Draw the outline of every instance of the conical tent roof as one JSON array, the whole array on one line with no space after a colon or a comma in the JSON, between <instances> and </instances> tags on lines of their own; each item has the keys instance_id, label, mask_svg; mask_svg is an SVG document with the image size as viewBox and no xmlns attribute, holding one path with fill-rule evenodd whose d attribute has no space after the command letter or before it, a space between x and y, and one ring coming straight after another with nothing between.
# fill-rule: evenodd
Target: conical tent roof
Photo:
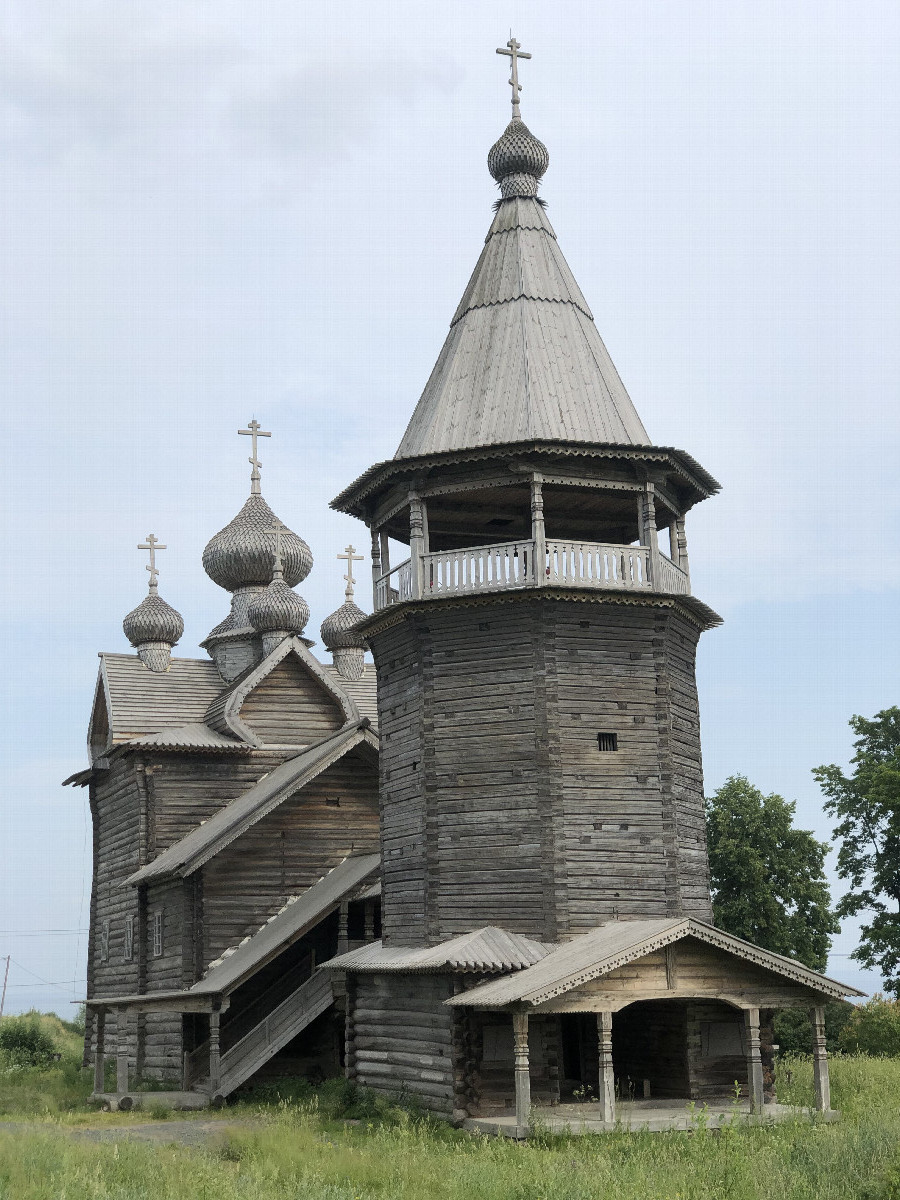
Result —
<instances>
[{"instance_id":1,"label":"conical tent roof","mask_svg":"<svg viewBox=\"0 0 900 1200\"><path fill-rule=\"evenodd\" d=\"M500 202L483 250L456 313L444 346L398 449L395 459L508 443L543 440L649 446L649 438L599 334L589 308L561 252L553 229L536 197L516 195Z\"/></svg>"}]
</instances>

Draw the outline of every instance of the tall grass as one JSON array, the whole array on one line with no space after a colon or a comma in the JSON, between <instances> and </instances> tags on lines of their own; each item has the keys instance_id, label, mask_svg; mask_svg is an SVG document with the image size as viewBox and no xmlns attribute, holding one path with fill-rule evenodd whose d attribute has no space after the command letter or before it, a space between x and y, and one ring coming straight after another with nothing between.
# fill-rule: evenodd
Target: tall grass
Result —
<instances>
[{"instance_id":1,"label":"tall grass","mask_svg":"<svg viewBox=\"0 0 900 1200\"><path fill-rule=\"evenodd\" d=\"M32 1066L25 1065L17 1055L0 1050L0 1116L51 1116L84 1108L92 1088L93 1071L82 1067L83 1031L73 1022L64 1021L54 1014L34 1013L25 1014L26 1018L35 1021L52 1041L55 1050L60 1056L59 1061Z\"/></svg>"},{"instance_id":2,"label":"tall grass","mask_svg":"<svg viewBox=\"0 0 900 1200\"><path fill-rule=\"evenodd\" d=\"M92 1144L44 1125L25 1135L0 1135L0 1200L267 1200L607 1200L866 1200L900 1200L900 1061L837 1057L832 1062L833 1096L844 1111L841 1122L827 1125L809 1117L777 1127L726 1127L713 1134L703 1131L702 1113L695 1132L658 1134L613 1134L568 1138L541 1136L526 1144L467 1135L403 1110L374 1105L372 1117L351 1125L335 1116L357 1101L335 1085L317 1097L265 1106L241 1106L234 1115L257 1117L245 1127L227 1129L207 1147ZM780 1098L811 1104L812 1082L809 1062L794 1059Z\"/></svg>"}]
</instances>

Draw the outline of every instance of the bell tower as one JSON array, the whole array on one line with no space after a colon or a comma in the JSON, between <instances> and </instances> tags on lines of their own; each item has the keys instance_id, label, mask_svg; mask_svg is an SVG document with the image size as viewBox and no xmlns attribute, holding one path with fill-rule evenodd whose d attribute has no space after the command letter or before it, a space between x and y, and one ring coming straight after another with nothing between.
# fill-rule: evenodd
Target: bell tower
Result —
<instances>
[{"instance_id":1,"label":"bell tower","mask_svg":"<svg viewBox=\"0 0 900 1200\"><path fill-rule=\"evenodd\" d=\"M685 452L652 444L601 339L537 194L550 154L519 117L517 58L525 57L511 41L513 118L487 158L501 195L484 245L443 347L394 458L371 468L332 503L368 523L372 538L374 614L359 626L378 665L384 946L426 946L487 925L546 942L565 940L614 919L687 916L711 919L694 658L699 634L720 619L691 593L685 524L689 509L718 490L718 483ZM391 564L391 542L410 546L407 560Z\"/></svg>"}]
</instances>

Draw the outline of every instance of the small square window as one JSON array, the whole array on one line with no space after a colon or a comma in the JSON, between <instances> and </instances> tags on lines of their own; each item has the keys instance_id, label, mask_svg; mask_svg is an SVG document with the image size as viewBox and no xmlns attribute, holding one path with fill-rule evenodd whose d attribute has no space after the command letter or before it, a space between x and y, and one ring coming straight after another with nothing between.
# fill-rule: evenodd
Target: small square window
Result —
<instances>
[{"instance_id":1,"label":"small square window","mask_svg":"<svg viewBox=\"0 0 900 1200\"><path fill-rule=\"evenodd\" d=\"M100 939L99 950L101 962L107 962L109 958L110 926L109 920L102 922L100 933Z\"/></svg>"},{"instance_id":2,"label":"small square window","mask_svg":"<svg viewBox=\"0 0 900 1200\"><path fill-rule=\"evenodd\" d=\"M163 912L159 910L153 914L152 935L152 952L154 957L160 957L163 953Z\"/></svg>"},{"instance_id":3,"label":"small square window","mask_svg":"<svg viewBox=\"0 0 900 1200\"><path fill-rule=\"evenodd\" d=\"M124 934L124 947L123 956L125 961L132 961L134 954L134 916L128 916L125 921Z\"/></svg>"},{"instance_id":4,"label":"small square window","mask_svg":"<svg viewBox=\"0 0 900 1200\"><path fill-rule=\"evenodd\" d=\"M598 746L598 750L602 752L612 752L617 751L617 734L609 732L598 732L597 736Z\"/></svg>"}]
</instances>

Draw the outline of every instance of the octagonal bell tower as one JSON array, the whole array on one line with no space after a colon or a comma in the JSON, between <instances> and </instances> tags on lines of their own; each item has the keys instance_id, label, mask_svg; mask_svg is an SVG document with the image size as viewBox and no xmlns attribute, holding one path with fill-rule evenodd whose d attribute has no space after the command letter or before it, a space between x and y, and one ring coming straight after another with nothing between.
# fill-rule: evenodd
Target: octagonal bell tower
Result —
<instances>
[{"instance_id":1,"label":"octagonal bell tower","mask_svg":"<svg viewBox=\"0 0 900 1200\"><path fill-rule=\"evenodd\" d=\"M546 148L521 121L515 92L513 119L488 156L489 168L502 193L485 243L440 355L394 458L371 468L334 501L334 507L365 520L372 534L375 614L360 625L379 670L384 944L423 946L490 924L547 942L564 940L612 919L690 915L710 919L695 654L699 634L720 619L691 593L684 519L691 508L719 487L687 453L652 444L594 324L592 314L563 256L537 191L550 159ZM394 566L389 559L390 542L408 544L410 557Z\"/></svg>"}]
</instances>

